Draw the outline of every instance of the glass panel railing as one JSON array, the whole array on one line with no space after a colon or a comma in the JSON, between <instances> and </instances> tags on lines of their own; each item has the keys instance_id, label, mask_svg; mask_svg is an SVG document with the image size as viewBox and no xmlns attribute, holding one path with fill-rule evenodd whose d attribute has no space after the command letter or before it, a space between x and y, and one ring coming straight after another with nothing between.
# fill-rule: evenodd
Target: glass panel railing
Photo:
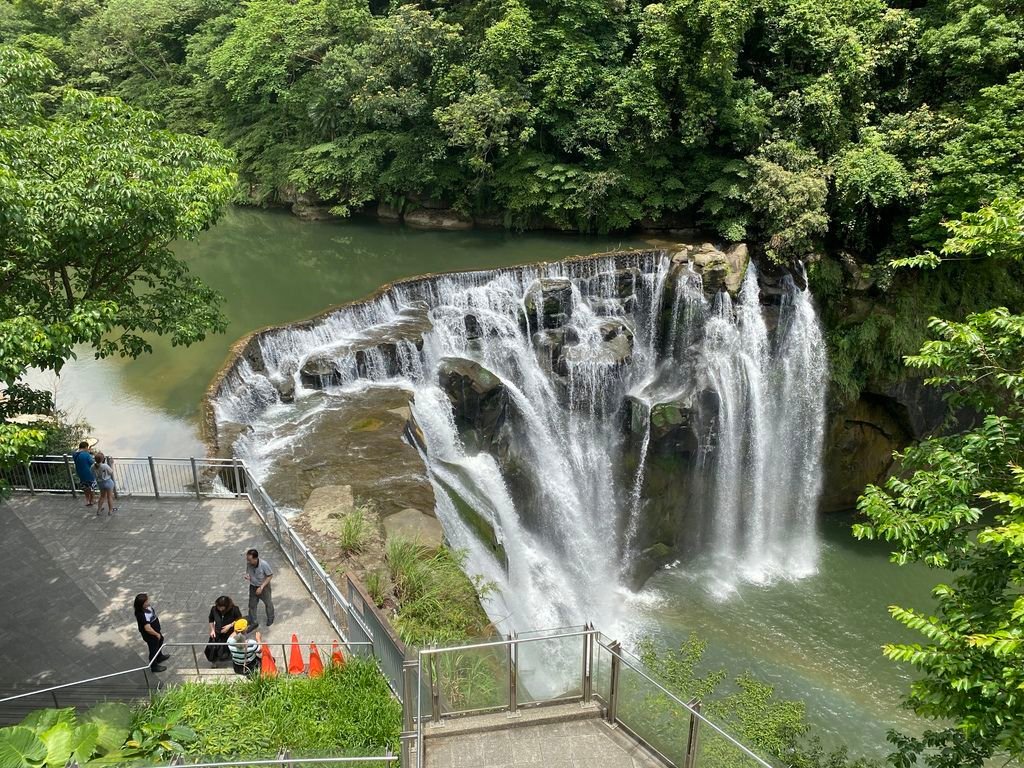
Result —
<instances>
[{"instance_id":1,"label":"glass panel railing","mask_svg":"<svg viewBox=\"0 0 1024 768\"><path fill-rule=\"evenodd\" d=\"M578 634L561 637L539 637L524 642L520 636L517 664L518 676L517 702L520 706L565 700L580 700L583 692L583 664L585 635Z\"/></svg>"},{"instance_id":2,"label":"glass panel railing","mask_svg":"<svg viewBox=\"0 0 1024 768\"><path fill-rule=\"evenodd\" d=\"M440 712L441 716L487 710L507 708L509 700L509 670L508 649L506 645L499 645L440 652L433 655L430 661L433 672L437 675L435 683L439 692Z\"/></svg>"},{"instance_id":3,"label":"glass panel railing","mask_svg":"<svg viewBox=\"0 0 1024 768\"><path fill-rule=\"evenodd\" d=\"M621 664L619 670L619 687L616 714L619 722L676 766L682 766L685 758L690 718L690 713L687 708L673 699L627 664Z\"/></svg>"},{"instance_id":4,"label":"glass panel railing","mask_svg":"<svg viewBox=\"0 0 1024 768\"><path fill-rule=\"evenodd\" d=\"M723 736L706 723L702 723L699 732L695 768L764 768L765 762L752 757L734 742Z\"/></svg>"}]
</instances>

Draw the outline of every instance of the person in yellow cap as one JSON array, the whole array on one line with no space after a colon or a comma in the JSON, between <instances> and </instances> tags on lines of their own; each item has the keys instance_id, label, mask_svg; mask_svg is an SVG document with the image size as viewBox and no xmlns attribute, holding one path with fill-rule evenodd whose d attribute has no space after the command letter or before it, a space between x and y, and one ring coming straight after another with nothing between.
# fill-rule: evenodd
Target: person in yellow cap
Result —
<instances>
[{"instance_id":1,"label":"person in yellow cap","mask_svg":"<svg viewBox=\"0 0 1024 768\"><path fill-rule=\"evenodd\" d=\"M234 622L232 635L227 639L227 644L231 657L234 670L236 674L251 676L259 672L261 665L260 651L261 639L258 632L254 637L246 635L250 624L244 617Z\"/></svg>"}]
</instances>

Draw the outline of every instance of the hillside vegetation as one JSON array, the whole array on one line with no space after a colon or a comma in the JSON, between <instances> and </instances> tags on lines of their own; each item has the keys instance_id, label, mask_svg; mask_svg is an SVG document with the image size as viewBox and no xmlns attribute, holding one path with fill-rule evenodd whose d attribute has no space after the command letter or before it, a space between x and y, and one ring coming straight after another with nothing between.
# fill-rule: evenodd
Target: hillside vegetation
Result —
<instances>
[{"instance_id":1,"label":"hillside vegetation","mask_svg":"<svg viewBox=\"0 0 1024 768\"><path fill-rule=\"evenodd\" d=\"M1001 197L1020 197L1024 157L1024 12L1018 0L932 0L904 3L875 0L565 0L469 0L407 4L357 0L7 0L0 2L0 40L50 56L68 84L120 98L163 115L172 130L208 135L235 150L241 176L240 199L257 203L304 194L345 214L378 202L405 210L440 204L496 225L606 231L655 224L701 228L726 240L750 239L775 261L829 254L811 270L831 333L834 375L840 393L851 396L870 381L898 375L900 357L918 349L927 315L957 316L991 304L1019 305L1019 292L1001 266L949 264L937 276L893 278L890 260L942 246L948 234L942 225Z\"/></svg>"}]
</instances>

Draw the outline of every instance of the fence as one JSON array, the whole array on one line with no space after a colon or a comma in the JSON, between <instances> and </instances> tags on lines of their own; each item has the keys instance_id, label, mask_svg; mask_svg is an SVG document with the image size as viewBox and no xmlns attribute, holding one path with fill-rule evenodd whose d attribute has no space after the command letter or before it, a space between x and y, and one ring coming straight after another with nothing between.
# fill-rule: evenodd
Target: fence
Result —
<instances>
[{"instance_id":1,"label":"fence","mask_svg":"<svg viewBox=\"0 0 1024 768\"><path fill-rule=\"evenodd\" d=\"M146 457L110 459L116 479L116 488L119 496L186 497L214 497L229 498L241 495L246 471L244 463L236 459L197 458L168 458ZM0 468L0 479L17 491L78 494L79 488L72 458L66 455L37 457L24 464Z\"/></svg>"},{"instance_id":2,"label":"fence","mask_svg":"<svg viewBox=\"0 0 1024 768\"><path fill-rule=\"evenodd\" d=\"M251 474L244 462L238 459L141 457L114 459L114 471L119 496L222 498L244 498L250 503L334 629L360 653L371 656L377 660L394 694L402 700L402 663L406 650L371 601L359 598L357 609L334 583L265 490ZM33 493L78 493L73 461L66 455L37 457L22 465L0 469L0 478L15 490ZM349 594L366 594L350 581Z\"/></svg>"},{"instance_id":3,"label":"fence","mask_svg":"<svg viewBox=\"0 0 1024 768\"><path fill-rule=\"evenodd\" d=\"M606 721L625 731L669 766L684 768L775 768L704 715L699 700L684 701L655 679L641 661L589 625L511 635L501 640L442 648L421 649L406 665L406 737L403 741L404 766L424 766L424 723L440 724L447 718L497 712L515 715L520 708L570 703L599 706Z\"/></svg>"}]
</instances>

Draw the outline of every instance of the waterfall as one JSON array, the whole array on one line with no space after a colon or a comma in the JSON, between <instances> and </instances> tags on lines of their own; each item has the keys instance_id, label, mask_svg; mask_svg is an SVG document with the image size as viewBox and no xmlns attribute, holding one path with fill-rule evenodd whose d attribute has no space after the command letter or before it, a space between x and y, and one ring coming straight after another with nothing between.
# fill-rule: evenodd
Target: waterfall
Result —
<instances>
[{"instance_id":1,"label":"waterfall","mask_svg":"<svg viewBox=\"0 0 1024 768\"><path fill-rule=\"evenodd\" d=\"M505 629L556 626L592 620L610 628L621 615L629 574L654 562L647 548L655 542L700 556L724 574L759 583L811 573L817 560L816 503L820 492L827 372L823 338L810 295L787 274L766 282L751 263L736 294L707 290L694 264L651 252L412 280L397 284L370 301L331 312L317 320L264 332L251 342L221 383L213 404L218 424L241 426L234 450L252 464L258 478L319 411L343 406L344 394L369 387L402 387L412 393L412 418L421 436L418 448L435 492L437 514L452 545L467 550L467 568L499 587L487 600L488 613ZM495 417L483 425L480 413L455 413L464 390L443 382L475 376L477 390L493 393ZM467 510L494 535L486 542L466 520Z\"/></svg>"}]
</instances>

